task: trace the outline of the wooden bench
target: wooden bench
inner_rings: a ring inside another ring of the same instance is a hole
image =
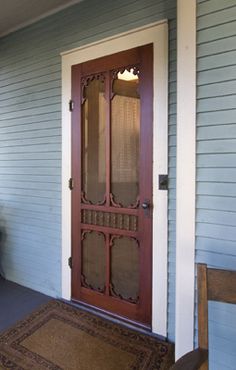
[[[179,359],[171,368],[171,370],[208,370],[208,301],[216,301],[234,304],[236,304],[236,271],[231,271],[209,268],[204,264],[198,264],[197,267],[198,313],[198,348],[188,353]]]

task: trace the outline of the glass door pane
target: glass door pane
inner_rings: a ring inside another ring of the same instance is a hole
[[[89,81],[88,85],[84,87],[83,96],[84,100],[82,108],[82,193],[84,202],[95,204],[103,203],[106,189],[105,188],[105,178],[106,174],[105,169],[105,123],[106,101],[104,95],[104,81],[101,79]]]
[[[82,234],[82,285],[90,289],[101,292],[105,291],[105,239],[104,234],[93,231],[84,231]]]
[[[140,99],[138,90],[139,86],[139,78],[132,68],[130,71],[126,70],[122,73],[118,73],[116,78],[113,82],[113,97],[111,107],[111,190],[114,202],[125,207],[130,207],[136,203],[139,193],[139,152],[140,130]]]
[[[111,256],[111,294],[114,296],[132,303],[137,303],[139,298],[139,246],[137,240],[127,237],[112,237]]]

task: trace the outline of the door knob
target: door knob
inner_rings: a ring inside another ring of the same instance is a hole
[[[144,201],[142,204],[142,208],[145,210],[149,208],[150,206],[150,202],[148,201]]]
[[[145,215],[146,216],[148,216],[150,207],[150,201],[148,200],[144,200],[144,201],[141,205],[142,209],[143,208]]]

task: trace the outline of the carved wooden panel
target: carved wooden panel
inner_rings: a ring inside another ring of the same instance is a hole
[[[90,225],[98,225],[98,226],[121,229],[129,231],[138,231],[138,217],[135,215],[122,214],[117,213],[105,212],[93,210],[82,210],[82,223]]]

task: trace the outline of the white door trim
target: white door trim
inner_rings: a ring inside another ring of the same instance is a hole
[[[68,103],[71,97],[71,66],[80,63],[103,56],[147,44],[153,43],[154,49],[154,107],[153,147],[154,151],[153,156],[153,281],[152,328],[153,332],[166,337],[167,333],[167,276],[168,232],[167,228],[168,222],[168,204],[167,191],[163,191],[158,190],[158,178],[159,174],[166,174],[168,170],[168,22],[166,20],[136,29],[75,49],[62,53],[62,297],[67,300],[71,300],[71,272],[68,266],[68,259],[71,254],[71,194],[68,188],[68,180],[71,175],[71,115],[68,109]]]
[[[196,0],[178,0],[177,5],[177,174],[176,189],[177,193],[176,198],[176,293],[175,342],[176,360],[185,353],[193,349],[194,337],[194,274],[195,270],[194,266],[195,258],[195,212],[196,150]]]

